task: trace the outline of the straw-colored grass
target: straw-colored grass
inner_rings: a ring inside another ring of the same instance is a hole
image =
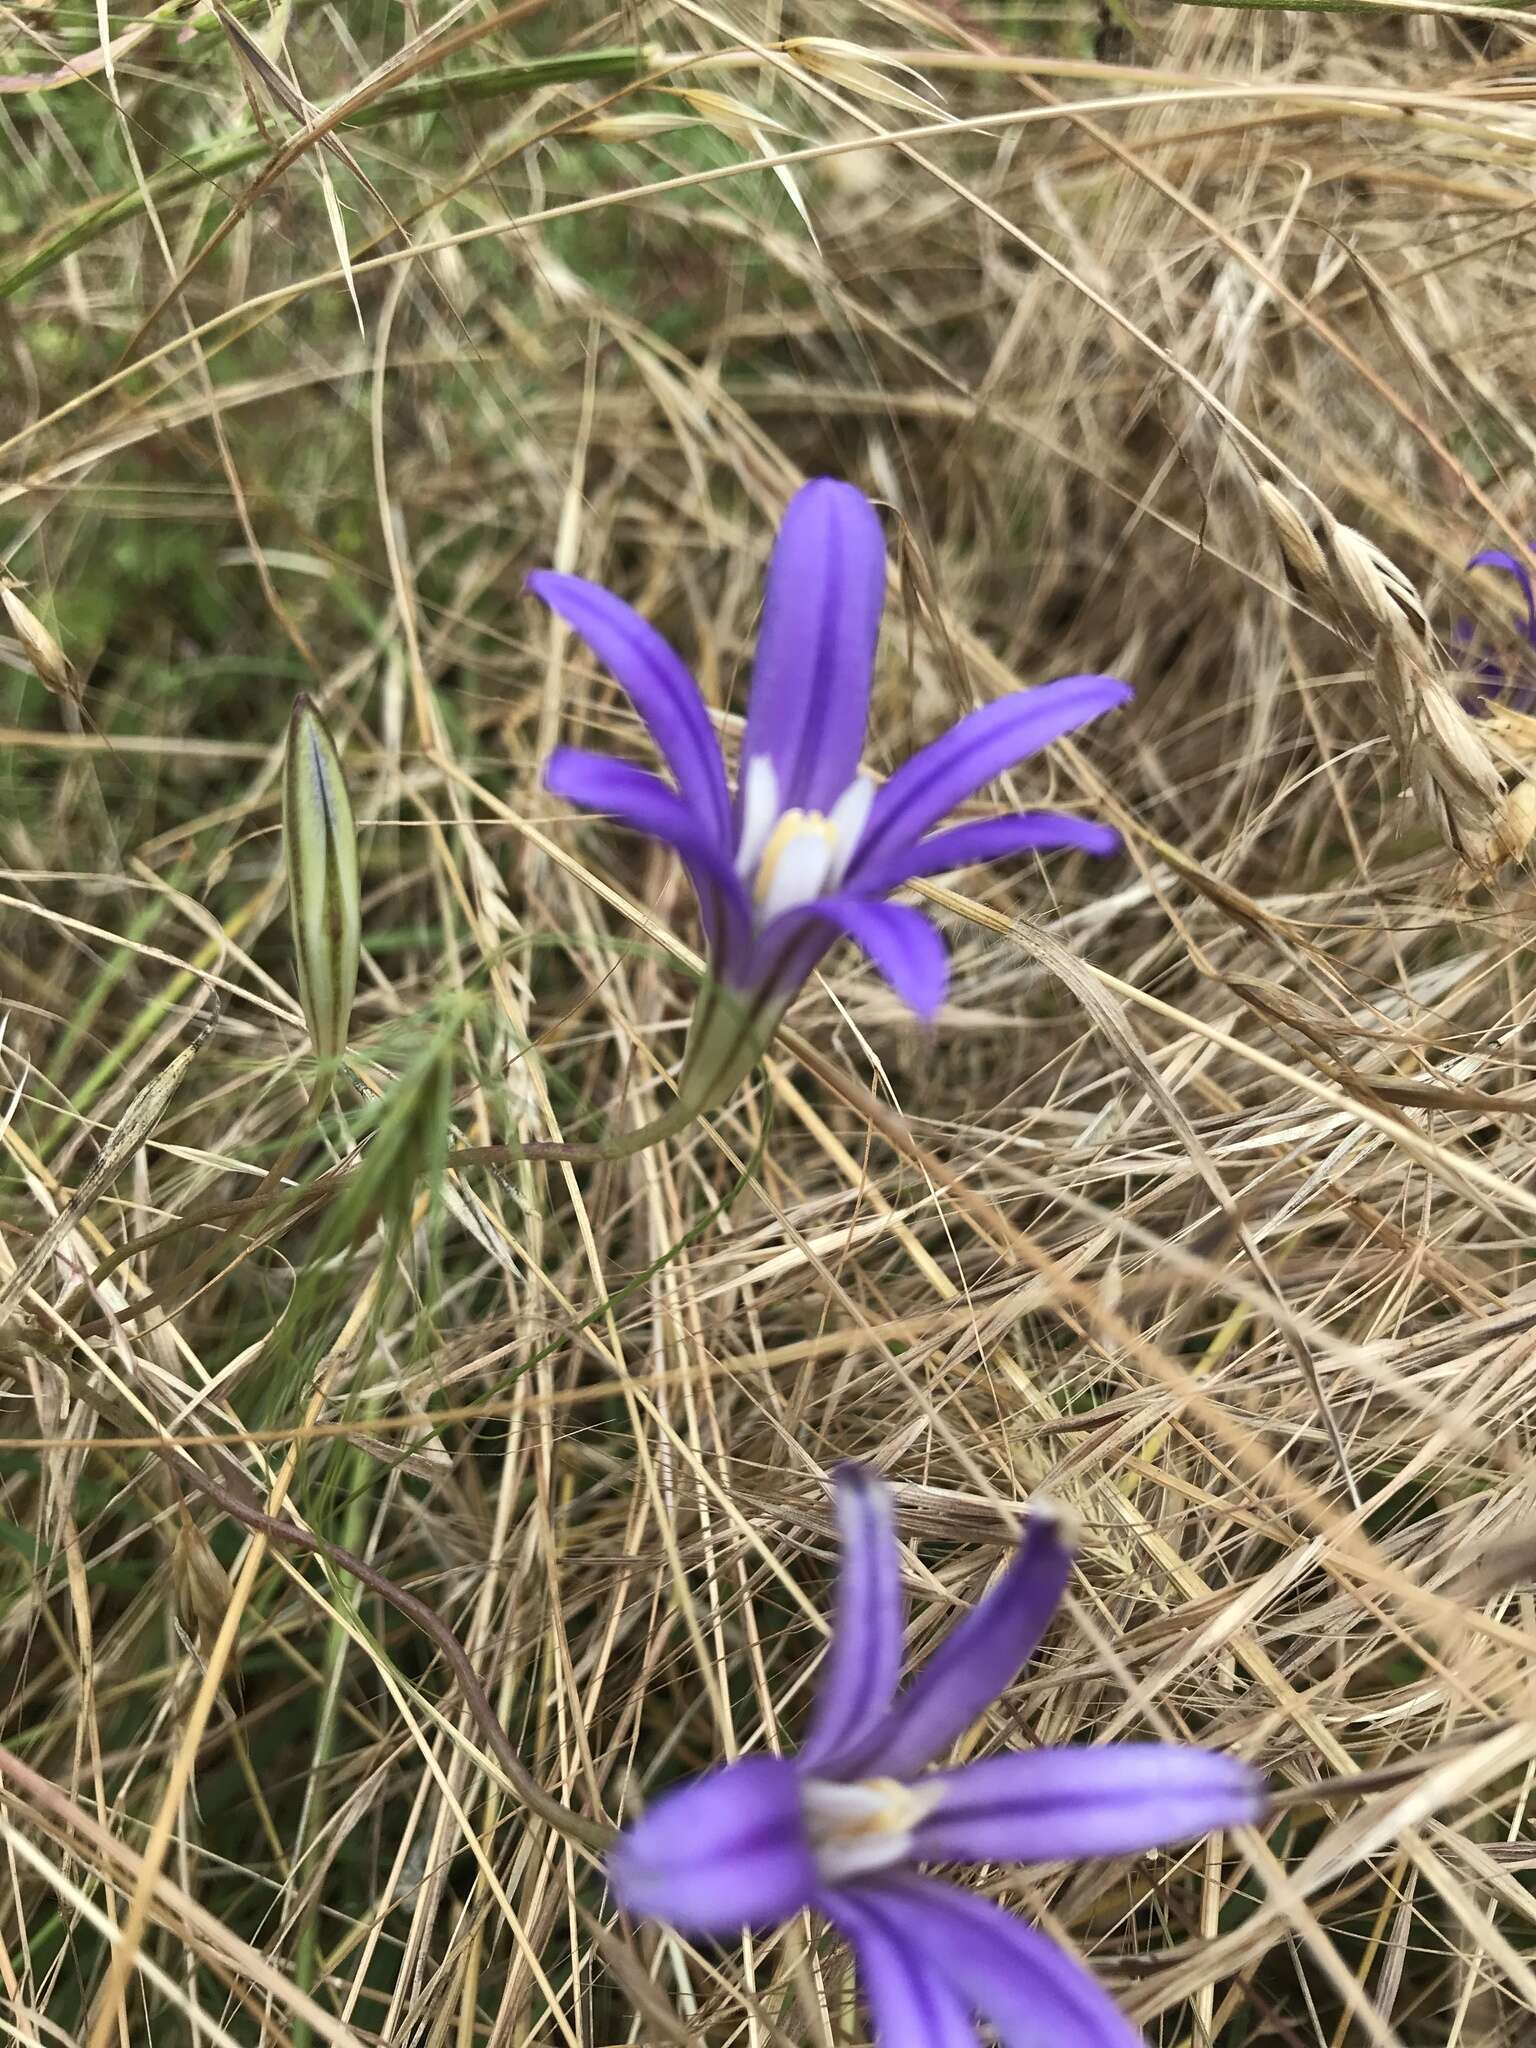
[[[372,1584],[238,1521],[217,1496],[284,1514],[426,1604],[454,1631],[537,1783],[594,1821],[720,1755],[794,1740],[823,1635],[832,1465],[867,1458],[897,1483],[917,1652],[985,1583],[1036,1488],[1068,1501],[1087,1533],[1069,1612],[979,1742],[1192,1738],[1252,1757],[1282,1794],[1265,1830],[1157,1857],[981,1880],[1091,1961],[1161,2048],[1514,2048],[1535,2033],[1536,1287],[1525,1260],[1536,1217],[1524,727],[1462,720],[1449,634],[1463,614],[1515,649],[1509,594],[1460,564],[1532,530],[1531,34],[1511,8],[1319,12],[903,0],[811,7],[529,3],[502,9],[232,9],[236,24],[39,8],[0,14],[0,562],[46,645],[2,618],[0,1366],[0,2036],[36,2048],[179,2044],[850,2043],[866,2039],[844,1952],[807,1925],[718,1948],[623,1924],[587,1851],[527,1816],[438,1642]],[[625,701],[520,585],[541,561],[602,577],[651,614],[695,664],[733,748],[772,525],[798,479],[830,470],[881,500],[894,547],[871,765],[883,771],[977,702],[1079,668],[1127,675],[1139,700],[976,806],[1052,799],[1119,822],[1127,857],[974,870],[926,891],[955,952],[951,1001],[927,1038],[848,950],[832,956],[752,1085],[684,1140],[610,1167],[445,1165],[446,1153],[641,1119],[680,1053],[697,927],[675,863],[553,804],[538,769],[557,737],[646,756]],[[326,707],[363,826],[364,954],[350,1087],[313,1126],[277,840],[282,736],[298,688]],[[308,1196],[262,1187],[275,1160]]]

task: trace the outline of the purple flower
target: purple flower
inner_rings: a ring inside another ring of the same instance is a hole
[[[1462,619],[1453,627],[1453,643],[1466,658],[1469,669],[1478,679],[1462,698],[1467,709],[1479,714],[1493,708],[1505,708],[1528,716],[1536,712],[1536,680],[1528,667],[1520,666],[1511,671],[1506,665],[1479,650],[1477,631],[1470,620]],[[1529,561],[1502,549],[1483,550],[1469,560],[1467,569],[1488,568],[1510,575],[1519,588],[1526,615],[1516,628],[1526,645],[1536,651],[1536,595]]]
[[[904,764],[879,788],[860,769],[886,577],[885,543],[875,509],[854,486],[824,477],[801,488],[788,507],[771,560],[746,721],[739,786],[733,797],[708,712],[684,663],[657,632],[611,592],[577,577],[543,570],[529,577],[530,588],[577,631],[628,692],[670,773],[671,781],[606,755],[561,747],[550,757],[545,782],[553,793],[667,844],[681,856],[697,895],[716,986],[730,1015],[696,1030],[689,1062],[717,1100],[751,1067],[796,992],[837,937],[850,936],[917,1015],[930,1020],[944,998],[948,968],[943,940],[921,912],[886,900],[903,882],[973,863],[1062,846],[1107,855],[1120,845],[1113,829],[1057,812],[1035,811],[933,829],[983,785],[1132,694],[1109,676],[1073,676],[983,706]]]
[[[1190,1747],[1146,1743],[1011,1752],[952,1769],[928,1769],[1007,1687],[1040,1642],[1067,1582],[1072,1555],[1055,1513],[1036,1509],[1015,1558],[977,1606],[955,1625],[904,1690],[899,1690],[905,1615],[889,1488],[859,1467],[841,1467],[836,1478],[842,1557],[832,1633],[805,1742],[797,1757],[750,1756],[667,1792],[621,1835],[609,1861],[610,1882],[622,1907],[694,1934],[722,1935],[817,1908],[853,1947],[880,2048],[976,2048],[975,2015],[988,2022],[1006,2048],[1139,2048],[1139,2037],[1093,1977],[1047,1939],[993,1903],[917,1872],[922,1863],[1052,1862],[1135,1853],[1259,1819],[1267,1801],[1260,1777],[1242,1761]]]

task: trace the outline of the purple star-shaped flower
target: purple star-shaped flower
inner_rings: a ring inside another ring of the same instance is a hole
[[[859,1467],[841,1467],[836,1478],[842,1558],[832,1634],[805,1743],[796,1757],[750,1756],[668,1791],[621,1835],[608,1863],[611,1885],[622,1907],[694,1934],[723,1935],[816,1908],[854,1948],[879,2048],[975,2048],[979,2014],[1007,2048],[1140,2048],[1140,2037],[1092,1976],[1045,1937],[991,1902],[919,1873],[921,1863],[1019,1863],[1135,1853],[1259,1819],[1267,1802],[1260,1776],[1242,1761],[1192,1747],[1150,1744],[1034,1749],[943,1770],[927,1770],[1012,1681],[1040,1642],[1067,1582],[1072,1554],[1054,1511],[1033,1512],[1015,1558],[979,1604],[957,1624],[901,1692],[904,1610],[890,1489]]]
[[[576,630],[624,687],[655,741],[673,781],[604,755],[562,746],[551,756],[544,779],[553,793],[669,845],[682,857],[698,898],[714,976],[736,1017],[716,1035],[739,1049],[743,1014],[752,1057],[734,1062],[733,1083],[767,1043],[794,994],[838,935],[851,937],[916,1013],[929,1020],[942,1002],[948,974],[944,941],[920,911],[885,900],[910,879],[1026,851],[1068,847],[1102,855],[1116,851],[1119,835],[1103,825],[1047,810],[933,829],[983,785],[1132,694],[1127,684],[1098,674],[1070,677],[985,705],[905,763],[879,788],[860,769],[886,578],[885,542],[875,509],[853,485],[823,477],[802,487],[787,508],[770,565],[746,722],[739,787],[733,797],[710,718],[693,678],[666,640],[610,591],[572,575],[538,570],[529,587]]]
[[[1496,706],[1528,715],[1536,713],[1536,681],[1528,667],[1511,672],[1505,664],[1478,649],[1478,632],[1470,620],[1461,618],[1453,628],[1453,643],[1468,659],[1469,668],[1478,679],[1462,699],[1467,709],[1479,714]],[[1468,561],[1467,569],[1489,568],[1511,576],[1520,590],[1526,615],[1516,628],[1529,647],[1536,649],[1536,594],[1529,560],[1495,547],[1479,552]]]

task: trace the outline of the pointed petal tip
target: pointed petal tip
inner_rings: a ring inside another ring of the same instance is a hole
[[[1081,1549],[1082,1525],[1074,1510],[1051,1494],[1041,1492],[1034,1494],[1029,1503],[1026,1526],[1026,1539],[1032,1527],[1037,1526],[1042,1535],[1053,1537],[1058,1545],[1074,1556]]]
[[[832,1470],[831,1477],[835,1492],[870,1497],[890,1496],[891,1488],[883,1476],[873,1467],[857,1459],[847,1459],[839,1462]]]
[[[621,604],[605,587],[581,576],[547,567],[538,567],[526,573],[523,587],[526,592],[557,613],[579,634],[584,635],[585,622],[595,607],[610,605],[616,608]]]
[[[1233,1769],[1233,1812],[1225,1825],[1232,1826],[1246,1825],[1258,1826],[1270,1817],[1274,1806],[1274,1797],[1266,1774],[1256,1766],[1236,1757],[1228,1757]]]
[[[766,755],[774,766],[782,806],[829,813],[855,776],[865,744],[869,696],[885,593],[886,554],[883,530],[876,509],[856,486],[821,477],[799,488],[786,507],[774,542],[764,588],[763,608],[742,744],[744,762]]]
[[[1081,678],[1085,682],[1100,685],[1100,690],[1096,694],[1101,698],[1095,710],[1086,713],[1087,718],[1097,716],[1106,711],[1120,707],[1134,700],[1136,692],[1132,685],[1120,678],[1098,675]]]
[[[1063,812],[1033,811],[964,823],[902,845],[898,839],[886,854],[850,863],[861,892],[885,894],[912,880],[979,864],[986,864],[1024,854],[1042,855],[1056,850],[1075,851],[1099,858],[1119,852],[1124,842],[1113,827]]]
[[[936,1031],[948,990],[947,964],[942,981],[932,993],[908,998],[914,1019],[924,1032]]]
[[[782,959],[781,980],[785,989],[797,989],[808,976],[825,950],[827,929],[839,931],[864,950],[872,965],[923,1025],[932,1024],[946,996],[949,978],[948,948],[936,927],[917,909],[845,891],[785,913],[759,936],[759,948],[767,957]],[[811,935],[804,945],[793,942],[797,923]]]
[[[1263,1779],[1240,1758],[1194,1746],[1152,1742],[1046,1748],[1007,1752],[926,1779],[925,1786],[937,1789],[937,1801],[912,1832],[912,1856],[918,1862],[1070,1863],[1100,1857],[1143,1854],[1262,1820],[1268,1801]]]
[[[925,985],[899,986],[892,984],[896,993],[911,1011],[913,1021],[924,1035],[936,1031],[948,992],[949,978],[947,954],[941,971]]]
[[[564,572],[537,568],[526,577],[526,587],[570,626],[626,693],[645,724],[691,810],[709,820],[712,836],[722,846],[731,832],[731,810],[719,745],[696,682],[669,642],[629,604],[603,586]]]
[[[978,1603],[951,1626],[894,1705],[877,1742],[860,1760],[861,1774],[908,1779],[939,1757],[1005,1692],[1041,1644],[1071,1577],[1072,1554],[1056,1516],[1030,1511],[1021,1540],[1008,1563]]]
[[[1075,849],[1097,858],[1114,856],[1124,850],[1124,837],[1116,827],[1086,822],[1075,841]]]
[[[1131,686],[1114,677],[1077,673],[995,699],[972,712],[897,768],[879,790],[847,879],[861,889],[871,875],[881,877],[959,805],[991,781],[1132,698]],[[969,834],[975,827],[956,827]]]
[[[873,503],[858,486],[844,479],[828,474],[811,477],[798,488],[789,501],[790,506],[807,506],[821,503],[829,506],[836,505],[851,511],[858,507],[874,512]]]
[[[608,812],[636,830],[660,838],[653,827],[675,814],[683,800],[660,777],[613,754],[595,754],[586,748],[569,748],[551,748],[541,779],[550,795],[589,811]],[[629,815],[641,790],[651,794],[658,817]]]
[[[832,1474],[840,1550],[832,1629],[826,1657],[817,1678],[814,1706],[799,1757],[801,1768],[815,1775],[837,1777],[860,1754],[887,1714],[899,1681],[903,1652],[905,1610],[891,1489],[869,1466],[844,1462]]]
[[[1072,707],[1071,723],[1060,728],[1059,737],[1078,730],[1095,720],[1134,701],[1136,689],[1122,678],[1096,673],[1063,676],[1033,687],[1024,693],[1026,698],[1038,701],[1047,691],[1070,702]]]

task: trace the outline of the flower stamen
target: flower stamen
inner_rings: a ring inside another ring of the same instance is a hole
[[[910,1853],[913,1832],[942,1797],[939,1787],[907,1784],[890,1777],[845,1783],[809,1778],[802,1785],[802,1807],[818,1870],[828,1883],[902,1863]]]
[[[777,780],[770,761],[760,755],[748,762],[744,777],[742,815],[736,859],[737,871],[749,885],[760,925],[788,910],[802,907],[841,884],[856,851],[873,803],[874,785],[866,775],[858,775],[826,813],[797,807],[777,811]]]
[[[759,857],[753,891],[755,903],[766,918],[784,909],[812,899],[821,889],[829,875],[837,843],[836,829],[826,816],[792,807],[781,814]]]

